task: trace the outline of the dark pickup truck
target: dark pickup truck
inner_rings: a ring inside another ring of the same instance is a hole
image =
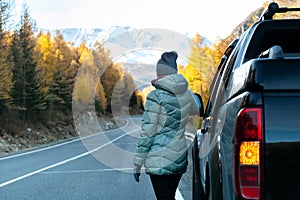
[[[271,3],[258,22],[254,24],[238,39],[233,41],[228,47],[223,56],[211,86],[211,94],[205,110],[201,115],[203,119],[201,129],[197,133],[192,147],[193,157],[193,199],[222,199],[226,200],[237,199],[293,200],[300,199],[300,19],[272,19],[276,13],[295,11],[300,11],[300,8],[292,8],[280,7],[275,3]]]

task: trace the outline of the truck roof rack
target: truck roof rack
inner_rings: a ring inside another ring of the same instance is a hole
[[[291,11],[300,11],[300,8],[293,8],[283,7],[279,7],[279,5],[277,3],[273,2],[272,3],[271,2],[266,10],[265,10],[260,19],[260,21],[264,20],[273,19],[273,16],[277,13],[285,13]]]

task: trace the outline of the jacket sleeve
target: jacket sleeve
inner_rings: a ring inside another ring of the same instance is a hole
[[[191,98],[191,111],[190,115],[199,115],[200,112],[199,107],[199,106],[196,99],[194,98],[196,98],[194,94],[190,89],[189,91]]]
[[[153,90],[147,97],[146,102],[145,109],[142,122],[140,135],[138,141],[135,154],[134,160],[134,164],[140,166],[144,164],[145,160],[153,142],[155,135],[157,132],[159,114],[161,111],[162,107],[160,104],[158,96]]]

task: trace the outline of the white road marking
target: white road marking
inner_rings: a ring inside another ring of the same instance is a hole
[[[71,171],[59,172],[58,171],[54,172],[44,172],[47,170],[67,163],[81,158],[101,149],[114,142],[132,133],[137,130],[134,130],[122,135],[107,143],[94,149],[84,153],[60,162],[54,164],[49,166],[32,172],[16,178],[5,182],[0,184],[0,188],[16,182],[42,172],[45,174],[56,173],[80,173],[93,172],[98,171],[96,172],[107,171],[114,171],[119,170],[123,171],[132,170],[132,168],[112,169],[90,170]],[[14,158],[22,156],[39,152],[47,150],[61,146],[68,144],[97,135],[97,134],[93,134],[93,135],[88,136],[61,143],[53,146],[43,148],[27,152],[0,158],[0,161],[3,160]],[[177,187],[175,199],[178,200],[184,200],[184,199],[181,193]],[[187,137],[192,139],[194,135],[190,133],[186,133]],[[102,133],[97,133],[101,134],[114,130],[110,130]],[[128,124],[128,120],[127,123],[125,126],[129,125]]]
[[[93,153],[101,149],[126,136],[137,130],[133,130],[128,132],[127,133],[120,136],[111,141],[96,148],[86,152],[70,158],[68,159],[54,164],[40,169],[24,175],[13,179],[0,184],[0,188],[16,182],[34,175],[50,169],[67,163],[81,158]]]
[[[51,146],[39,149],[26,152],[18,154],[5,157],[1,158],[0,157],[0,161],[14,158],[18,157],[35,153],[51,149],[68,144],[84,139],[95,136],[95,135],[107,133],[113,131],[117,129],[112,129],[114,130],[103,131],[103,132],[90,135],[84,137],[80,137],[76,139],[69,141],[61,143],[60,143],[56,145]],[[127,120],[126,123],[123,127],[118,128],[120,129],[128,126],[129,122]]]
[[[18,154],[5,157],[1,158],[0,157],[0,161],[3,160],[5,160],[18,157],[26,155],[35,153],[47,150],[61,146],[75,142],[81,139],[79,137],[78,139],[70,140],[72,141],[65,142],[55,145],[39,149],[35,150],[22,153]]]
[[[101,169],[91,170],[76,170],[60,171],[56,171],[42,172],[42,174],[57,174],[74,173],[85,173],[98,172],[102,172],[119,171],[127,171],[132,172],[133,170],[133,168],[117,168],[115,169],[109,168],[105,169]]]

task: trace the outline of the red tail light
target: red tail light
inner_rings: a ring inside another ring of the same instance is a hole
[[[238,115],[236,120],[234,140],[233,139],[234,146],[233,153],[234,159],[233,169],[233,173],[235,184],[235,192],[239,199],[262,199],[262,174],[263,170],[262,149],[262,110],[259,108],[247,108],[241,110]]]

